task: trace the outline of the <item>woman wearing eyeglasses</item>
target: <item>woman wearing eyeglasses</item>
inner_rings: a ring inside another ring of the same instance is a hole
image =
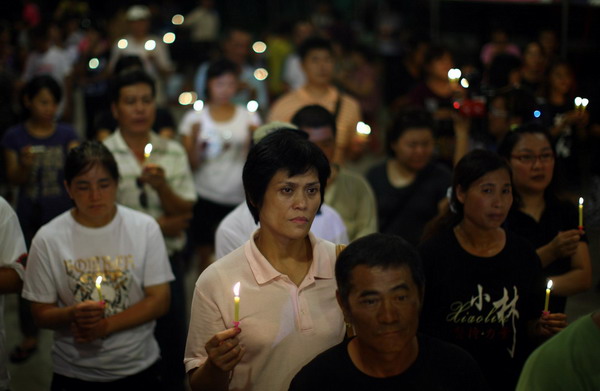
[[[570,202],[561,201],[555,196],[552,185],[555,157],[548,132],[541,125],[527,124],[508,134],[501,145],[499,151],[509,162],[513,171],[514,191],[519,196],[507,218],[507,225],[509,229],[527,238],[535,247],[542,263],[544,276],[553,281],[552,295],[549,311],[564,313],[567,297],[589,289],[592,281],[590,257],[587,240],[583,231],[578,230],[578,208]]]

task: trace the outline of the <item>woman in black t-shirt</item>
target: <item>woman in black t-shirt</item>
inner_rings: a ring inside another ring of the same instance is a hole
[[[522,366],[536,338],[547,338],[566,327],[566,316],[562,314],[550,314],[542,317],[544,286],[541,276],[539,260],[532,246],[523,239],[502,227],[513,201],[510,167],[504,159],[490,151],[476,150],[466,155],[455,168],[450,211],[440,219],[435,234],[419,248],[424,263],[427,285],[422,313],[421,331],[459,345],[472,354],[480,364],[488,383],[495,390],[514,389]]]
[[[549,136],[544,127],[531,124],[520,127],[506,136],[498,152],[509,161],[513,171],[514,189],[519,195],[519,199],[510,212],[507,221],[508,228],[524,237],[535,247],[542,264],[544,277],[554,280],[552,294],[558,296],[551,300],[549,309],[553,312],[564,312],[568,296],[585,291],[591,287],[592,279],[590,255],[588,245],[583,230],[578,229],[578,215],[576,206],[570,202],[559,200],[554,194],[551,185],[555,163],[555,157]]]

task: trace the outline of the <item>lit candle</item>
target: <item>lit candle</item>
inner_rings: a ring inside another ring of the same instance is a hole
[[[361,121],[357,123],[356,127],[356,131],[357,135],[363,139],[364,139],[368,138],[371,132],[371,127],[367,124]]]
[[[448,72],[448,78],[451,83],[455,84],[459,81],[462,74],[461,70],[457,68],[451,68]]]
[[[584,200],[583,197],[580,197],[579,200],[579,222],[578,226],[579,230],[583,230],[583,204]]]
[[[585,111],[587,106],[589,103],[589,99],[580,97],[576,97],[574,100],[575,110],[580,111]]]
[[[553,281],[548,279],[547,286],[545,299],[544,312],[546,315],[548,312],[549,302],[550,294],[553,283]]]
[[[582,111],[586,111],[586,108],[589,103],[589,99],[585,98],[582,98],[581,103],[581,109]]]
[[[99,301],[103,301],[103,298],[101,290],[102,276],[98,276],[95,282],[95,283],[99,298]]]
[[[238,282],[234,285],[233,289],[234,295],[234,325],[237,327],[239,324],[239,309],[240,299],[239,295],[240,287],[240,282]]]
[[[150,158],[153,147],[151,143],[147,143],[144,149],[144,157],[147,161]]]

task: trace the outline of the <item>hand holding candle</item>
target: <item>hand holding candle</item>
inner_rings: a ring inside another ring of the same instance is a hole
[[[95,283],[96,287],[98,293],[99,301],[103,301],[103,298],[101,288],[101,284],[103,279],[102,276],[98,276],[96,279]]]
[[[234,295],[234,326],[237,327],[239,326],[239,309],[240,299],[239,295],[240,289],[240,283],[239,281],[234,285],[233,289]]]
[[[545,316],[549,314],[548,307],[549,309],[549,305],[550,293],[552,288],[553,282],[552,280],[548,280],[547,285],[546,292],[544,309],[543,313]]]

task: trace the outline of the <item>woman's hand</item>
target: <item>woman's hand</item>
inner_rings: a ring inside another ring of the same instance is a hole
[[[567,317],[564,313],[544,313],[538,320],[536,326],[536,334],[543,338],[548,338],[556,334],[568,326]]]
[[[571,230],[559,232],[549,244],[556,259],[571,257],[576,253],[578,244],[580,240],[581,236],[581,231],[576,229]]]
[[[241,360],[245,353],[246,349],[241,345],[237,336],[241,331],[241,329],[237,327],[228,329],[216,334],[207,342],[205,346],[208,356],[207,364],[211,365],[216,368],[224,372],[227,372],[233,369]]]
[[[105,307],[103,302],[89,301],[90,300],[74,305],[73,314],[73,322],[71,325],[71,330],[77,343],[88,343],[94,340],[105,336],[107,328],[107,321],[104,317],[104,309]]]

